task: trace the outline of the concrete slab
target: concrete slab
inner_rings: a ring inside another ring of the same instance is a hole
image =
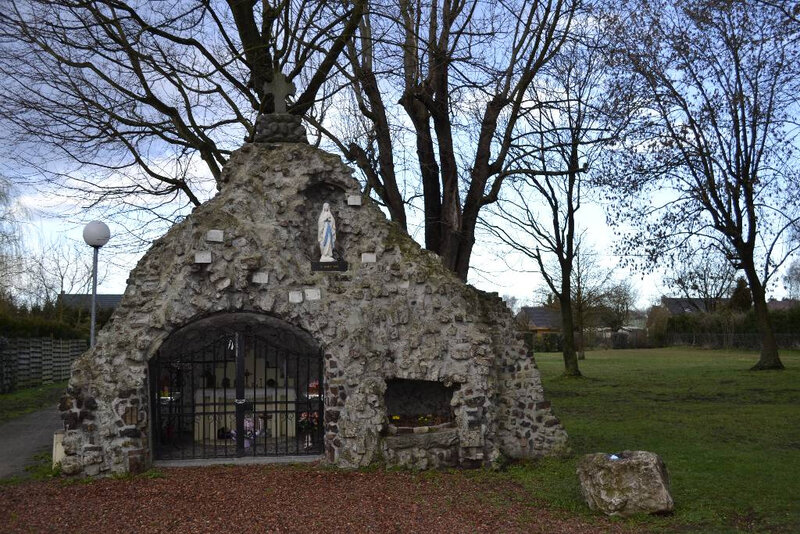
[[[254,456],[235,458],[220,458],[177,460],[160,460],[153,463],[153,467],[194,467],[214,465],[240,465],[263,464],[282,464],[305,463],[312,463],[325,460],[323,455],[302,455],[300,456],[275,456],[271,457],[265,456]]]

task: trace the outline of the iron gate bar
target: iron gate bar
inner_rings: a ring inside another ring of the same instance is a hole
[[[154,459],[177,459],[258,455],[316,454],[322,453],[324,396],[322,351],[316,350],[292,350],[285,341],[288,332],[280,332],[280,347],[268,339],[247,331],[222,335],[198,349],[166,353],[161,350],[150,363],[150,376],[152,396]],[[235,388],[230,387],[230,363],[235,365]],[[231,444],[230,428],[235,421],[235,439]],[[260,370],[261,384],[256,380]],[[254,383],[247,383],[251,375]]]
[[[241,335],[238,331],[234,336],[234,343],[236,354],[235,404],[236,420],[236,456],[240,457],[244,455],[245,426],[244,422],[245,404],[244,364],[243,345],[241,341]]]

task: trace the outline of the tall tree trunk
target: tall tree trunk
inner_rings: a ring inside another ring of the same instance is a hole
[[[562,274],[561,291],[558,296],[561,310],[563,342],[562,350],[565,367],[564,375],[567,376],[577,377],[581,376],[578,364],[578,360],[575,348],[575,341],[572,308],[571,281],[570,277],[571,273],[571,261],[568,267],[563,261],[562,264]]]
[[[577,336],[576,343],[576,348],[577,356],[578,360],[586,360],[585,351],[585,327],[583,321],[583,314],[578,312],[576,323]]]
[[[425,223],[425,246],[427,250],[439,253],[442,246],[442,204],[439,177],[440,171],[436,158],[430,123],[430,114],[422,103],[415,98],[411,90],[407,90],[400,100],[400,104],[404,107],[414,126],[416,137],[416,146],[423,188]]]
[[[563,375],[577,377],[582,376],[579,368],[577,354],[575,348],[575,335],[570,298],[567,293],[566,297],[562,296],[559,300],[561,309],[563,341],[562,351],[565,368]]]
[[[753,300],[753,308],[756,324],[761,340],[761,350],[759,360],[750,370],[781,370],[785,368],[780,359],[777,343],[766,303],[765,289],[759,279],[754,265],[745,264],[744,269],[750,288]]]

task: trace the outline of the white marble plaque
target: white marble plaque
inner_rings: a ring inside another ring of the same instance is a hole
[[[289,294],[289,302],[295,304],[302,303],[304,299],[303,295],[303,291],[290,291]]]
[[[362,204],[362,199],[360,195],[349,195],[347,198],[347,202],[348,206],[361,206]]]
[[[374,263],[377,261],[377,257],[375,253],[362,253],[361,258],[362,263]]]
[[[320,288],[308,288],[304,290],[305,300],[310,301],[320,300],[321,296]]]
[[[212,255],[210,251],[195,252],[195,257],[194,264],[210,264],[212,261]]]
[[[252,282],[256,284],[267,284],[269,281],[269,273],[260,271],[253,274],[252,278]]]
[[[207,232],[206,237],[206,242],[224,242],[224,234],[223,230],[213,229]]]

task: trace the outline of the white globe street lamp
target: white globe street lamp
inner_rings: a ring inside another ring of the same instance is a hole
[[[94,249],[93,260],[92,283],[91,317],[90,330],[90,346],[94,347],[95,343],[96,307],[97,277],[98,252],[100,248],[108,242],[110,238],[110,231],[107,225],[100,221],[92,221],[85,226],[83,230],[83,237],[85,242]]]

